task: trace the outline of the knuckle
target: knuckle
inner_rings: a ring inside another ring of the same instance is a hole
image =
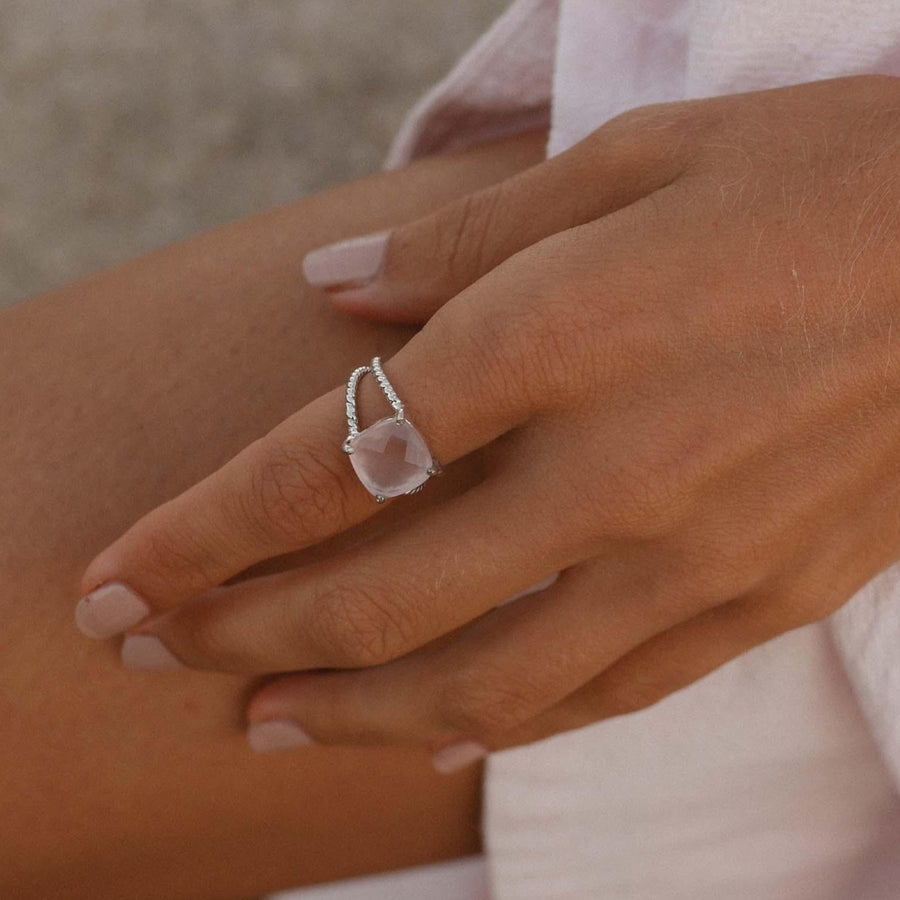
[[[264,439],[263,462],[251,470],[251,488],[248,494],[238,493],[251,508],[243,510],[244,519],[259,522],[265,534],[283,536],[290,548],[329,533],[348,518],[349,500],[347,481],[341,462],[325,441],[276,439],[269,435]]]
[[[501,259],[497,235],[505,235],[509,229],[496,227],[503,214],[502,190],[497,186],[466,195],[413,224],[396,230],[392,235],[388,264],[388,276],[403,279],[402,269],[412,268],[416,270],[416,282],[422,282],[421,260],[429,260],[428,279],[440,293],[456,292],[493,267]]]
[[[594,517],[590,523],[591,537],[602,542],[613,540],[631,543],[637,543],[661,541],[675,533],[688,517],[693,504],[692,493],[683,486],[657,477],[643,468],[631,468],[609,474],[604,484],[590,487],[574,500],[576,521],[579,508],[584,509],[582,518]]]
[[[701,527],[709,498],[709,484],[714,471],[708,458],[710,453],[697,452],[698,442],[703,441],[702,425],[687,421],[688,417],[646,415],[637,404],[622,426],[629,439],[611,447],[601,477],[587,479],[572,499],[575,509],[593,530],[589,536],[602,542],[617,540],[639,542],[664,540],[676,535],[698,535]]]
[[[464,197],[454,203],[446,213],[437,217],[433,238],[441,252],[435,258],[444,260],[447,276],[451,284],[465,284],[471,282],[481,273],[493,268],[492,236],[495,232],[495,226],[501,215],[500,190],[488,189]]]
[[[146,579],[161,580],[164,589],[169,579],[176,573],[181,592],[187,594],[204,589],[220,580],[213,561],[216,557],[216,549],[200,536],[206,534],[205,530],[193,528],[180,528],[176,525],[171,525],[164,530],[150,530],[141,537],[141,552],[142,568],[147,574]]]
[[[522,280],[523,290],[516,299],[480,319],[476,339],[480,345],[477,355],[484,371],[490,371],[492,380],[507,394],[512,391],[522,396],[532,411],[550,411],[566,409],[587,389],[590,382],[591,360],[587,358],[586,324],[578,303],[564,281],[558,283],[552,293],[543,287],[543,278],[526,278]]]
[[[406,603],[387,585],[378,587],[375,582],[364,584],[335,581],[317,593],[312,603],[310,626],[314,642],[321,648],[328,663],[338,667],[359,668],[377,665],[390,661],[413,649],[418,626],[409,610],[414,607]]]
[[[625,111],[607,122],[595,134],[597,151],[606,155],[613,153],[627,158],[639,155],[651,147],[658,150],[663,157],[685,157],[688,148],[697,148],[699,137],[720,125],[723,114],[722,104],[712,99],[647,104]]]
[[[611,532],[617,539],[629,541],[642,541],[659,539],[670,533],[674,504],[668,495],[644,473],[631,470],[618,474],[610,484],[611,503],[604,517],[607,535]]]
[[[457,732],[478,736],[508,732],[534,717],[541,707],[538,688],[522,679],[511,680],[508,673],[493,673],[480,666],[456,676],[448,686],[442,705],[442,722]]]

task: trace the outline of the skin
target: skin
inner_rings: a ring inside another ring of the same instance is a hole
[[[272,890],[448,859],[480,851],[481,770],[477,766],[450,777],[436,774],[421,747],[407,744],[369,748],[309,748],[289,756],[254,756],[243,739],[245,699],[255,686],[253,678],[204,673],[160,680],[121,669],[115,644],[90,642],[72,626],[79,577],[91,558],[134,520],[214,470],[293,411],[338,384],[359,361],[400,348],[417,328],[353,319],[335,310],[303,282],[299,265],[308,249],[353,233],[398,225],[540,161],[547,135],[536,133],[465,152],[424,160],[404,170],[348,184],[155,253],[0,313],[0,420],[8,425],[0,434],[0,502],[7,524],[0,534],[0,716],[0,895],[25,900],[112,897],[220,900],[256,897]],[[483,476],[475,456],[432,492],[390,512],[393,523],[454,494]],[[320,546],[264,564],[260,572],[303,565],[390,525],[387,516]]]
[[[392,231],[383,268],[374,282],[330,284],[334,305],[379,319],[426,324],[384,367],[436,457],[449,464],[481,451],[486,475],[466,493],[432,507],[410,523],[302,570],[216,587],[250,563],[322,540],[383,513],[342,458],[343,386],[322,395],[177,499],[151,512],[93,560],[81,580],[83,591],[116,580],[140,593],[153,611],[135,632],[158,637],[187,668],[274,675],[248,702],[250,722],[291,719],[322,744],[418,741],[434,749],[467,737],[490,749],[513,747],[650,705],[761,642],[829,615],[900,554],[900,375],[894,335],[900,297],[900,141],[900,80],[867,76],[641,109],[606,124],[563,155]],[[505,598],[557,570],[563,575],[547,590],[495,609]],[[376,409],[378,388],[366,378],[362,403]]]

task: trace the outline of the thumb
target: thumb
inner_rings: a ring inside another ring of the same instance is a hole
[[[427,216],[394,229],[351,238],[309,252],[302,265],[307,282],[326,291],[333,303],[344,311],[384,321],[422,323],[451,298],[512,255],[550,235],[593,220],[623,208],[673,182],[687,166],[691,117],[684,112],[696,102],[650,106],[617,117],[565,152],[491,186],[454,201]]]

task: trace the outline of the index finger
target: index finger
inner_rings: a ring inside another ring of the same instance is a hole
[[[85,594],[76,606],[76,624],[88,637],[105,638],[120,633],[151,615],[174,607],[235,576],[256,562],[312,545],[366,519],[380,506],[359,480],[342,446],[348,431],[345,407],[345,384],[311,402],[184,493],[148,513],[90,563],[80,583]],[[497,372],[504,354],[494,339],[497,331],[485,325],[504,290],[484,291],[474,304],[459,294],[384,365],[384,371],[405,406],[405,418],[421,433],[433,458],[445,464],[477,449],[528,418],[531,410],[521,365]],[[358,407],[361,427],[394,413],[372,374],[359,380]]]

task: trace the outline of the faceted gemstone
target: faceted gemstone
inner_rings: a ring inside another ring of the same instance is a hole
[[[356,437],[346,443],[351,449],[350,460],[357,475],[366,488],[373,494],[390,497],[408,493],[429,478],[428,468],[432,465],[432,457],[421,434],[408,420],[398,422],[391,416],[379,420],[359,433]]]

